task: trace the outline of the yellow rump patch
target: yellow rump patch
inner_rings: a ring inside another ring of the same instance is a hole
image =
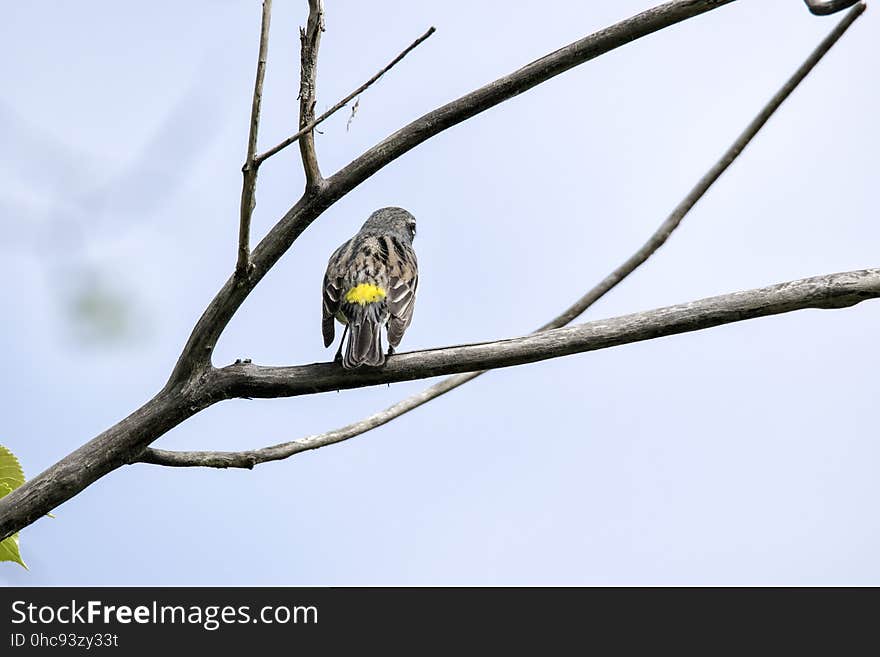
[[[386,297],[386,291],[377,285],[362,283],[350,289],[345,296],[345,301],[349,303],[355,303],[363,305],[380,301]]]

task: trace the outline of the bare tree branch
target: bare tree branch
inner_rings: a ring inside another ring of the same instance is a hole
[[[856,4],[860,0],[805,0],[805,3],[813,14],[818,15],[828,15],[839,12]]]
[[[260,164],[264,161],[298,140],[304,135],[311,132],[315,127],[344,107],[353,99],[367,89],[405,57],[414,49],[433,34],[437,30],[432,26],[389,63],[363,84],[296,133],[259,155],[255,159],[256,163]]]
[[[657,229],[643,246],[565,311],[534,332],[562,327],[571,322],[632,273],[662,246],[692,208],[736,159],[776,111],[838,40],[859,14],[855,11],[844,18],[812,52],[795,72],[774,95],[724,153]],[[147,463],[180,467],[250,468],[259,463],[284,459],[307,449],[314,449],[344,441],[376,428],[478,377],[487,371],[480,371],[454,375],[359,421],[334,430],[263,448],[237,452],[195,451],[179,452],[147,448],[140,460]]]
[[[286,459],[298,453],[338,443],[370,431],[475,378],[485,372],[473,372],[454,375],[385,409],[356,422],[334,430],[255,450],[229,452],[219,451],[172,451],[150,448],[145,450],[137,461],[150,464],[177,467],[251,468],[262,463]]]
[[[251,253],[252,270],[246,280],[229,279],[210,303],[198,321],[184,347],[167,384],[169,388],[182,385],[205,374],[210,368],[211,355],[217,340],[232,317],[253,289],[307,227],[329,207],[379,170],[433,136],[576,66],[664,28],[728,4],[735,0],[672,0],[595,33],[560,49],[518,70],[422,116],[396,132],[357,158],[326,181],[317,192],[307,193],[282,217]]]
[[[522,337],[484,343],[441,348],[397,354],[389,358],[383,368],[346,370],[334,362],[295,366],[263,366],[244,362],[214,370],[208,385],[225,398],[272,398],[296,396],[412,380],[447,374],[506,367],[717,326],[723,324],[808,308],[843,308],[880,296],[880,269],[869,269],[814,277],[747,291],[723,295],[670,307],[568,327],[548,330]]]
[[[309,14],[306,28],[301,30],[301,55],[300,110],[299,126],[301,130],[313,122],[316,97],[317,60],[321,37],[324,27],[324,17],[323,0],[309,0]],[[314,131],[310,130],[301,136],[299,143],[302,161],[306,179],[306,188],[309,193],[321,186],[323,180],[317,158],[314,140]]]
[[[865,300],[880,297],[880,269],[870,269],[814,277],[741,292],[712,297],[679,305],[561,328],[542,331],[528,336],[490,342],[397,354],[389,358],[383,367],[344,371],[336,362],[286,367],[273,367],[239,363],[215,370],[207,384],[214,394],[224,398],[272,398],[304,395],[425,378],[444,374],[501,368],[591,351],[809,308],[831,309],[852,306]],[[209,464],[215,467],[251,467],[255,464],[330,444],[326,438],[312,437],[249,453],[211,453]],[[165,465],[191,465],[196,453],[171,453],[152,449],[142,460]],[[357,423],[336,432],[337,443],[359,428]],[[406,400],[401,404],[418,404],[418,400]]]
[[[305,194],[279,221],[252,252],[252,269],[246,278],[231,276],[200,317],[164,389],[140,408],[0,500],[0,540],[30,524],[111,471],[138,458],[148,445],[172,428],[212,404],[232,396],[272,396],[301,394],[512,365],[722,324],[805,307],[840,307],[880,295],[880,270],[833,275],[755,291],[735,294],[664,310],[552,331],[495,344],[457,347],[393,356],[381,370],[343,373],[333,363],[291,368],[269,368],[245,365],[214,369],[210,361],[216,340],[246,297],[305,229],[332,204],[389,163],[426,140],[459,123],[588,60],[675,23],[727,4],[733,0],[672,0],[565,47],[417,119],[372,148],[317,187],[307,188]]]
[[[258,60],[252,106],[246,160],[242,169],[243,183],[240,205],[240,218],[238,252],[235,272],[239,276],[246,276],[250,265],[250,249],[249,240],[251,220],[255,204],[255,194],[258,164],[255,160],[264,78],[267,59],[269,32],[271,19],[272,0],[263,0]]]

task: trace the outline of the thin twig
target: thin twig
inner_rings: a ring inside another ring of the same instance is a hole
[[[350,115],[346,123],[346,132],[348,132],[357,112],[359,108],[359,103],[360,99],[359,97],[352,106],[351,110]]]
[[[314,111],[316,103],[317,60],[321,37],[324,27],[324,17],[323,0],[309,0],[309,14],[306,28],[301,30],[301,64],[299,126],[300,130],[314,122]],[[306,191],[316,190],[323,181],[316,153],[313,130],[307,130],[298,141],[306,182]]]
[[[643,246],[565,311],[539,328],[535,333],[565,326],[575,319],[632,273],[663,245],[693,207],[737,158],[770,118],[830,49],[862,10],[857,8],[840,23],[815,49],[754,118],[721,157],[706,173],[650,237]],[[224,468],[233,467],[251,468],[259,463],[287,458],[300,452],[333,444],[355,437],[380,426],[484,374],[485,370],[453,375],[389,407],[351,424],[331,431],[260,449],[237,452],[178,452],[148,449],[142,458],[147,462],[178,467],[195,466]]]
[[[412,51],[435,32],[435,28],[431,27],[390,62],[367,81],[303,128],[293,135],[254,158],[258,164],[269,158],[300,139],[304,135],[310,132],[318,125],[344,107],[354,98],[371,86]]]
[[[237,277],[246,277],[250,267],[250,232],[251,220],[255,204],[255,194],[258,165],[255,160],[263,87],[267,58],[269,34],[271,18],[272,0],[263,0],[262,16],[258,59],[251,114],[246,160],[242,169],[243,182],[240,205],[240,219],[237,264],[235,272]]]

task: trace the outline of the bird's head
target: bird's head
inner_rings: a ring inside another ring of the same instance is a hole
[[[365,223],[362,230],[369,233],[378,234],[388,234],[411,241],[416,235],[416,219],[410,212],[398,207],[385,207],[373,212]]]

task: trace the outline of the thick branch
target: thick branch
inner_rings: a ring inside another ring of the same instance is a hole
[[[113,470],[132,461],[145,447],[172,428],[211,404],[207,396],[189,397],[163,391],[129,416],[68,455],[63,459],[0,500],[0,536],[5,538],[40,518],[96,481]]]
[[[363,92],[378,80],[405,57],[414,49],[433,34],[437,29],[431,27],[390,62],[364,83],[314,120],[294,134],[256,157],[255,160],[258,165],[264,161],[298,140],[304,135],[311,132],[318,125],[344,107],[354,98]]]
[[[562,327],[571,322],[632,273],[662,246],[697,202],[736,159],[774,113],[835,43],[861,11],[858,7],[846,17],[818,46],[749,124],[722,156],[698,182],[641,248],[561,314],[541,327],[535,332]],[[148,448],[141,457],[141,461],[154,464],[181,467],[251,468],[258,463],[284,459],[305,450],[318,448],[350,439],[380,426],[480,376],[484,371],[454,375],[366,418],[338,429],[259,449],[234,452],[200,451],[178,452]]]
[[[253,267],[249,278],[238,283],[231,277],[213,299],[197,323],[179,358],[167,385],[172,387],[186,380],[195,373],[208,368],[215,343],[226,325],[252,290],[305,229],[327,208],[376,172],[419,144],[443,131],[578,65],[661,29],[727,4],[734,0],[674,0],[648,10],[571,44],[417,119],[370,149],[325,182],[317,193],[304,195],[278,222],[254,250],[251,259]]]
[[[250,249],[249,240],[251,220],[255,204],[255,193],[258,164],[255,160],[264,78],[267,59],[269,32],[271,18],[272,0],[263,0],[262,17],[257,69],[252,104],[246,160],[242,169],[243,177],[243,184],[240,203],[240,218],[238,252],[235,274],[241,277],[246,275],[250,265]]]
[[[301,55],[300,110],[299,128],[303,129],[314,121],[314,112],[316,101],[317,60],[321,37],[324,27],[324,19],[323,0],[309,0],[309,14],[306,28],[301,31]],[[318,188],[323,180],[317,158],[314,140],[314,130],[309,130],[299,140],[300,151],[306,179],[306,190],[312,191]]]
[[[344,370],[335,362],[292,367],[264,367],[243,363],[205,372],[198,386],[181,391],[164,391],[137,411],[0,500],[0,541],[26,526],[113,469],[136,459],[153,440],[189,417],[220,400],[233,397],[268,398],[292,396],[375,385],[455,373],[512,366],[703,329],[725,324],[808,308],[844,308],[880,296],[880,269],[870,269],[809,278],[759,289],[713,297],[699,301],[621,317],[541,332],[530,336],[493,342],[400,354],[390,357],[381,369]]]
[[[268,398],[287,397],[427,378],[440,375],[513,366],[707,328],[729,323],[808,308],[841,308],[880,296],[880,268],[808,278],[758,289],[713,297],[680,305],[564,328],[549,330],[522,337],[486,343],[440,348],[393,355],[382,368],[347,370],[335,363],[275,367],[244,363],[228,366],[212,372],[212,384],[223,397]]]
[[[344,370],[336,362],[287,367],[270,367],[241,362],[212,372],[208,386],[222,397],[271,398],[286,397],[378,385],[448,374],[508,367],[709,328],[725,324],[810,308],[830,309],[848,307],[869,299],[880,298],[880,269],[868,269],[809,278],[619,317],[536,333],[528,336],[486,343],[449,347],[393,355],[381,369]],[[281,458],[343,440],[360,427],[355,423],[338,431],[334,440],[308,438],[249,453],[214,452],[205,458],[207,465],[218,467],[250,467],[259,462]],[[151,449],[141,460],[162,465],[190,465],[198,453],[172,453]],[[401,403],[419,405],[417,399]],[[382,424],[382,415],[373,421]]]

